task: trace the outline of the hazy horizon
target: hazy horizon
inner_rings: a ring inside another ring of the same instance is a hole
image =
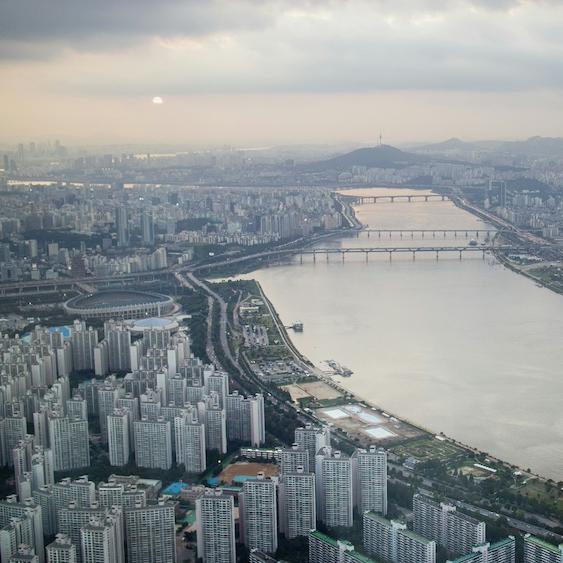
[[[133,7],[127,0],[101,1],[86,5],[65,0],[44,3],[37,0],[4,3],[0,8],[0,68],[5,86],[0,95],[1,143],[50,137],[78,144],[161,144],[258,146],[288,144],[375,143],[381,131],[387,144],[434,142],[457,136],[464,139],[521,139],[537,135],[553,137],[563,135],[563,42],[559,32],[563,18],[563,6],[553,1],[500,0],[344,1],[245,0],[201,2],[168,0],[158,3],[141,0]],[[159,96],[163,103],[152,103]]]

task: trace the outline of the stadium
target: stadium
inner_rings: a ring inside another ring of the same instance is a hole
[[[154,292],[147,292],[131,290],[108,290],[95,293],[73,297],[64,304],[65,311],[70,315],[85,318],[110,319],[131,319],[151,317],[158,317],[170,313],[174,307],[174,303],[171,297]]]

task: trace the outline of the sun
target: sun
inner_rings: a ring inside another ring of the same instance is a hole
[[[163,98],[159,96],[154,96],[152,100],[152,103],[156,105],[160,105],[164,103],[164,102]]]

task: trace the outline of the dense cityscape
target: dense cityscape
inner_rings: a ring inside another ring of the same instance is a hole
[[[335,0],[79,1],[6,0],[0,4],[0,297],[0,563],[563,563],[563,82],[563,4],[549,0]]]
[[[396,563],[562,561],[561,505],[530,500],[523,492],[531,480],[561,500],[560,485],[522,470],[392,416],[342,388],[338,380],[346,369],[337,365],[332,374],[312,365],[294,346],[261,287],[251,280],[217,281],[212,279],[320,251],[332,237],[362,233],[355,211],[365,203],[346,188],[369,185],[384,169],[356,164],[366,159],[365,148],[347,154],[326,173],[323,186],[295,186],[294,164],[282,163],[288,170],[282,186],[224,187],[209,185],[223,165],[210,164],[202,186],[126,181],[135,158],[84,157],[93,167],[80,178],[62,180],[60,169],[71,151],[56,143],[54,155],[39,144],[6,152],[2,194],[2,461],[4,477],[2,561],[158,562],[181,561],[379,561]],[[480,183],[458,184],[450,174],[428,184],[440,196],[487,218],[497,229],[491,252],[514,269],[533,263],[540,272],[558,256],[561,197],[557,187],[531,180],[527,170],[496,176],[494,165]],[[425,191],[401,191],[411,186],[402,169],[385,168],[386,182],[395,186],[395,197],[429,199]],[[248,171],[256,176],[263,164],[248,162],[233,183],[245,183]],[[368,149],[368,159],[388,158],[391,146]],[[151,156],[153,176],[164,163]],[[484,171],[479,164],[466,165],[477,177]],[[430,164],[415,169],[419,176],[434,169]],[[60,159],[44,168],[43,155]],[[30,179],[40,166],[44,180]],[[112,178],[101,183],[99,176],[104,170]],[[232,161],[245,158],[233,150]]]

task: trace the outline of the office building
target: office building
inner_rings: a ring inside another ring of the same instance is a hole
[[[239,506],[241,538],[249,550],[259,549],[267,553],[275,553],[277,549],[278,524],[277,519],[277,483],[271,479],[266,479],[263,473],[259,473],[255,479],[250,479],[244,482],[242,491],[239,497]]]
[[[236,563],[235,535],[234,500],[231,495],[225,495],[220,488],[206,491],[196,501],[197,549],[198,557],[202,558],[204,563]]]
[[[437,502],[425,495],[417,494],[413,496],[414,531],[425,537],[433,540],[453,555],[460,555],[471,552],[472,548],[477,545],[481,545],[485,543],[486,526],[484,522],[480,521],[475,518],[457,511],[456,507],[450,504]]]
[[[120,204],[116,209],[115,218],[117,241],[118,246],[123,247],[128,247],[130,239],[129,222],[129,216],[127,207],[123,204]]]
[[[155,241],[155,232],[153,215],[152,211],[148,210],[143,210],[141,213],[141,225],[142,239],[144,244],[150,246],[154,245]]]

